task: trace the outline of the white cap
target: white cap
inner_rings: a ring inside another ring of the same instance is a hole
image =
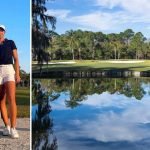
[[[0,29],[1,27],[5,32],[6,29],[4,25],[0,25]]]

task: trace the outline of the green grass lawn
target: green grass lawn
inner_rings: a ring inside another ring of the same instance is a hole
[[[114,61],[112,60],[105,61],[95,60],[81,60],[79,61],[74,61],[77,63],[71,64],[49,64],[48,67],[48,71],[72,71],[89,70],[87,71],[94,70],[116,70],[116,69],[120,70],[124,69],[123,70],[143,71],[150,71],[150,60],[144,60],[144,62],[134,63],[111,63],[107,61]],[[35,72],[39,72],[39,65],[34,64],[33,67],[33,73]],[[47,68],[47,65],[43,65],[42,67],[43,71],[45,70],[46,72]],[[51,61],[54,62],[60,62],[59,60],[57,61]],[[138,61],[136,60],[128,60],[131,61]],[[64,60],[64,62],[70,62],[65,60]]]
[[[17,87],[16,94],[16,100],[17,104],[18,112],[17,116],[20,117],[30,117],[30,88],[22,87],[24,88],[20,87]]]
[[[17,111],[17,117],[30,117],[30,88],[28,87],[29,88],[23,87],[17,87],[16,92],[16,97],[17,109],[18,113]]]

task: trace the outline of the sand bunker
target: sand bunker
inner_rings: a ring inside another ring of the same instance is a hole
[[[115,60],[113,61],[106,61],[109,63],[143,63],[144,61],[145,60],[140,60],[134,61],[130,60],[124,61],[126,60],[118,61],[120,60]]]
[[[67,62],[50,62],[47,64],[73,64],[77,62],[74,61],[71,61]],[[45,64],[46,64],[46,63],[45,62]]]

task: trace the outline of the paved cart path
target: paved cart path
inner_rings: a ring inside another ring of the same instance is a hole
[[[2,121],[2,119],[0,119],[0,150],[30,150],[30,119],[28,118],[18,118],[17,121],[17,129],[20,137],[18,138],[20,139],[12,139],[12,138],[8,136],[4,136],[3,137],[2,132],[4,125]]]

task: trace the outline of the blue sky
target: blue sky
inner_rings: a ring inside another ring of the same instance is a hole
[[[1,11],[0,24],[1,24],[5,25],[6,29],[6,38],[14,40],[16,44],[18,51],[20,64],[21,68],[27,72],[31,71],[30,70],[30,0],[4,0],[2,1],[1,2]]]
[[[56,29],[55,31],[59,33],[63,33],[67,30],[73,29],[74,30],[79,29],[93,31],[101,31],[105,33],[118,33],[123,31],[129,28],[133,29],[134,32],[141,32],[143,33],[145,37],[150,38],[150,12],[149,14],[150,6],[150,0],[97,0],[55,0],[47,2],[47,10],[46,14],[54,15],[57,19]]]

